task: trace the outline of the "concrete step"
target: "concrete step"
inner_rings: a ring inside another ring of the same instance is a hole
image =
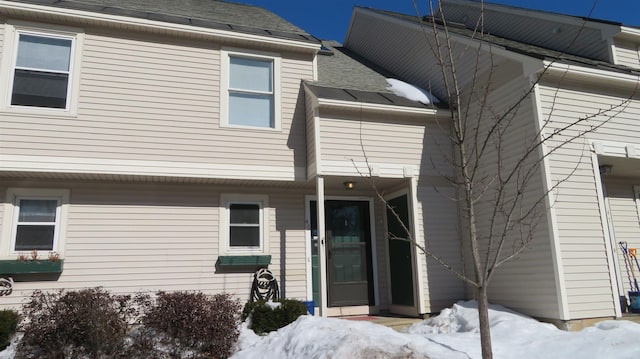
[[[620,319],[623,320],[627,320],[640,324],[640,313],[624,313]]]
[[[407,317],[383,316],[356,316],[352,317],[341,317],[341,319],[353,320],[357,320],[368,321],[377,324],[386,326],[398,331],[411,325],[418,322],[420,322],[424,319],[417,318]]]

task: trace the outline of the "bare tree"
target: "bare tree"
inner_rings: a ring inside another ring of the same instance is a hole
[[[463,233],[463,255],[468,256],[469,270],[458,270],[412,235],[407,225],[385,199],[384,193],[377,187],[371,173],[360,173],[368,180],[378,197],[402,225],[407,237],[394,235],[391,239],[408,241],[432,260],[440,264],[472,288],[478,307],[482,354],[484,359],[492,358],[492,351],[489,318],[488,286],[499,268],[525,251],[535,239],[541,237],[535,230],[546,216],[550,203],[547,197],[572,176],[584,158],[578,158],[572,171],[546,188],[540,185],[541,172],[544,161],[562,147],[569,145],[581,146],[583,154],[587,135],[597,130],[625,109],[630,99],[637,95],[637,88],[617,105],[600,110],[588,115],[576,117],[571,123],[560,125],[553,123],[551,115],[536,123],[533,116],[522,112],[532,106],[532,94],[554,63],[563,59],[564,54],[559,52],[536,74],[534,80],[524,79],[518,84],[519,96],[508,96],[512,102],[501,101],[505,96],[499,91],[495,81],[496,67],[493,38],[484,33],[484,8],[480,0],[480,14],[474,29],[468,29],[461,35],[447,21],[443,7],[447,0],[441,0],[435,5],[429,0],[432,16],[423,18],[421,24],[425,40],[439,68],[439,94],[449,105],[449,118],[439,120],[453,146],[453,150],[441,153],[455,170],[449,180],[458,192],[457,204],[461,213]],[[460,45],[460,36],[465,36],[473,41]],[[555,79],[557,87],[565,79],[561,76]],[[365,145],[361,141],[362,150],[368,165]],[[418,3],[412,0],[419,18]]]

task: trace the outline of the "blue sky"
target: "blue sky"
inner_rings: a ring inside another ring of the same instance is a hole
[[[412,0],[227,0],[229,1],[250,4],[266,8],[315,36],[324,39],[343,41],[349,22],[354,5],[375,8],[409,14],[415,14]],[[627,25],[640,26],[640,0],[492,0],[491,2],[508,5],[580,16],[588,16],[591,10],[595,6],[591,17],[599,19],[621,22]],[[422,15],[428,13],[428,0],[415,0]]]

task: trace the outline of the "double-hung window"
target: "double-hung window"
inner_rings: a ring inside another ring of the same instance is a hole
[[[25,22],[17,20],[9,20],[5,24],[0,70],[0,109],[14,112],[41,113],[76,116],[77,112],[77,97],[79,85],[78,81],[81,58],[81,50],[85,32],[80,28]]]
[[[250,56],[243,54],[224,52],[225,66],[223,70],[224,83],[227,87],[223,89],[223,124],[230,126],[273,129],[279,128],[278,67],[279,62],[277,57],[255,56]]]
[[[69,104],[70,80],[71,61],[74,41],[72,37],[48,35],[36,33],[17,31],[17,43],[10,102],[11,106],[24,106],[63,109],[67,109]]]
[[[266,218],[267,206],[267,196],[261,195],[223,194],[221,197],[222,206],[221,237],[224,242],[223,251],[228,254],[239,253],[264,253],[266,248],[267,238]]]
[[[11,258],[20,253],[28,253],[33,251],[44,252],[56,252],[63,256],[64,244],[64,237],[69,200],[69,190],[63,189],[42,189],[20,188],[8,188],[7,193],[7,199],[5,203],[2,225],[2,241],[0,247],[0,257],[7,257]]]
[[[60,199],[28,198],[22,198],[18,197],[16,201],[16,222],[14,251],[54,251],[55,246],[56,232],[58,225]]]

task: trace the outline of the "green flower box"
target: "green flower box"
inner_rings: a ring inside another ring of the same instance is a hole
[[[268,266],[271,261],[271,255],[240,255],[236,256],[233,255],[229,256],[218,256],[218,265],[221,266]]]
[[[63,260],[52,261],[46,260],[27,261],[9,260],[0,260],[0,274],[27,274],[50,273],[61,273],[63,269]]]

